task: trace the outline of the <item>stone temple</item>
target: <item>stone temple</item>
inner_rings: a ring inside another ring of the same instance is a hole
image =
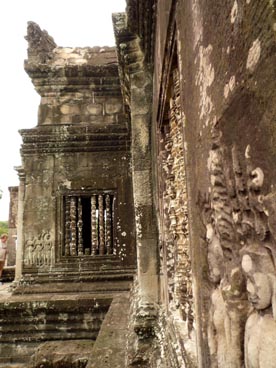
[[[17,235],[16,272],[11,291],[1,296],[0,367],[57,368],[126,368],[130,367],[165,368],[276,368],[276,66],[276,3],[272,0],[175,0],[126,0],[126,13],[112,14],[116,45],[112,47],[65,48],[57,46],[52,36],[30,21],[27,30],[28,52],[25,69],[41,98],[36,128],[20,130],[23,141],[21,149],[22,166],[17,168],[20,180],[19,187],[9,189],[14,203],[10,231]]]

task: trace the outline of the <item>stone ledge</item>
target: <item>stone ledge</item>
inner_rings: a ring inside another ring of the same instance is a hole
[[[130,289],[132,282],[132,276],[128,280],[114,281],[109,280],[108,282],[104,281],[86,282],[67,282],[57,281],[50,283],[42,283],[38,282],[33,284],[25,285],[24,284],[17,286],[12,295],[23,295],[25,296],[30,295],[31,299],[36,294],[42,294],[47,295],[50,293],[58,293],[58,295],[63,295],[67,293],[73,294],[74,293],[90,293],[97,294],[97,298],[98,296],[104,293],[111,295],[127,291]]]

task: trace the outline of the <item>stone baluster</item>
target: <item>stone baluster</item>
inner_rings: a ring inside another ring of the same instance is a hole
[[[92,195],[91,198],[91,234],[92,246],[92,250],[91,254],[94,255],[96,255],[98,251],[98,230],[96,212],[96,195]]]
[[[65,256],[69,256],[70,254],[70,232],[71,234],[70,225],[71,227],[70,220],[70,199],[71,198],[67,197],[65,199]]]
[[[76,209],[77,211],[76,204],[76,197],[71,197],[70,202],[70,224],[71,232],[70,251],[71,255],[73,256],[77,255],[76,248],[77,229],[76,216]]]
[[[106,248],[106,253],[108,254],[112,254],[111,234],[111,200],[110,195],[107,194],[105,197],[106,216],[105,221],[105,230]]]
[[[82,255],[84,254],[83,249],[83,241],[82,230],[83,226],[82,213],[82,206],[81,199],[79,196],[78,201],[78,220],[77,224],[78,230],[78,255]]]
[[[99,195],[98,197],[99,203],[99,232],[100,238],[99,249],[99,253],[100,255],[104,255],[105,253],[105,239],[104,228],[105,230],[104,221],[104,210],[103,199],[103,195]]]

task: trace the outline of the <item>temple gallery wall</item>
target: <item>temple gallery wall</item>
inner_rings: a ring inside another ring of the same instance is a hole
[[[36,128],[20,130],[23,141],[21,149],[22,165],[18,168],[19,188],[10,188],[15,202],[10,228],[17,235],[16,274],[12,292],[0,301],[0,309],[8,318],[2,320],[0,342],[0,367],[16,362],[19,367],[65,367],[234,368],[276,368],[276,136],[275,132],[276,102],[276,27],[275,2],[270,0],[203,1],[199,0],[126,0],[126,13],[115,13],[112,17],[116,45],[112,47],[68,48],[57,46],[53,38],[33,22],[29,22],[27,31],[28,53],[25,69],[41,98]],[[68,353],[62,346],[64,341],[72,347]]]

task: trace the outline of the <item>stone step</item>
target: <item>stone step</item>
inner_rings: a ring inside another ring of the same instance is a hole
[[[13,344],[0,344],[0,368],[26,368],[30,366],[30,361],[35,362],[40,359],[41,361],[48,359],[54,361],[65,358],[69,360],[68,358],[73,361],[79,358],[89,358],[93,349],[94,341],[89,339],[85,339],[79,340],[74,339],[65,341],[55,340],[45,342],[29,343],[27,342],[18,344],[16,349]],[[67,365],[63,365],[65,368]]]
[[[41,332],[41,331],[32,332],[24,334],[24,332],[20,333],[16,333],[12,332],[12,336],[10,335],[1,336],[0,343],[9,343],[14,342],[18,343],[23,342],[39,342],[56,340],[60,340],[64,341],[74,339],[74,340],[81,339],[87,339],[96,340],[99,330],[93,331],[85,331],[81,329],[78,329],[74,331],[66,331],[62,332],[52,331]]]
[[[13,295],[5,289],[2,290],[0,301],[0,367],[6,367],[10,364],[25,364],[26,368],[31,355],[35,352],[39,344],[46,342],[56,341],[60,341],[65,345],[72,340],[77,341],[89,341],[93,343],[96,339],[102,323],[112,301],[113,295],[106,295],[90,293],[70,294],[55,294],[45,293],[41,294]]]
[[[34,356],[37,360],[42,359],[43,354],[49,352],[52,360],[59,359],[69,363],[68,367],[74,366],[76,359],[86,359],[90,362],[94,361],[94,355],[99,364],[101,357],[100,347],[105,339],[111,337],[110,364],[113,360],[113,353],[118,353],[115,347],[122,351],[117,344],[124,345],[125,341],[120,339],[125,335],[129,305],[128,293],[114,293],[103,294],[99,292],[94,293],[88,292],[56,294],[52,293],[13,295],[8,288],[1,286],[0,291],[0,368],[14,368],[29,367],[30,357]],[[101,330],[101,337],[94,349],[93,345],[98,337]],[[108,316],[104,324],[105,328],[102,331],[103,321]],[[114,356],[117,365],[118,358]],[[122,354],[120,361],[124,358]]]
[[[31,366],[39,367],[43,362],[48,361],[49,366],[56,366],[57,362],[61,363],[57,366],[68,367],[80,367],[85,366],[80,363],[85,362],[92,358],[92,353],[94,342],[90,340],[71,340],[66,342],[60,341],[49,341],[39,345],[36,350],[31,360],[32,362]]]
[[[133,280],[133,275],[128,277],[124,276],[127,279],[117,280],[111,280],[102,276],[101,280],[88,281],[82,280],[78,282],[74,281],[72,282],[66,281],[62,281],[57,277],[51,282],[49,282],[49,277],[46,278],[47,282],[43,282],[41,279],[39,283],[25,283],[17,285],[14,291],[14,295],[39,294],[43,294],[56,293],[60,294],[79,293],[95,293],[103,294],[118,293],[130,290]]]
[[[27,367],[27,364],[30,360],[30,356],[36,351],[39,344],[37,343],[19,343],[21,344],[13,343],[1,343],[0,346],[0,367],[5,367],[5,368],[10,366],[12,367],[17,365],[21,365],[25,368]]]

